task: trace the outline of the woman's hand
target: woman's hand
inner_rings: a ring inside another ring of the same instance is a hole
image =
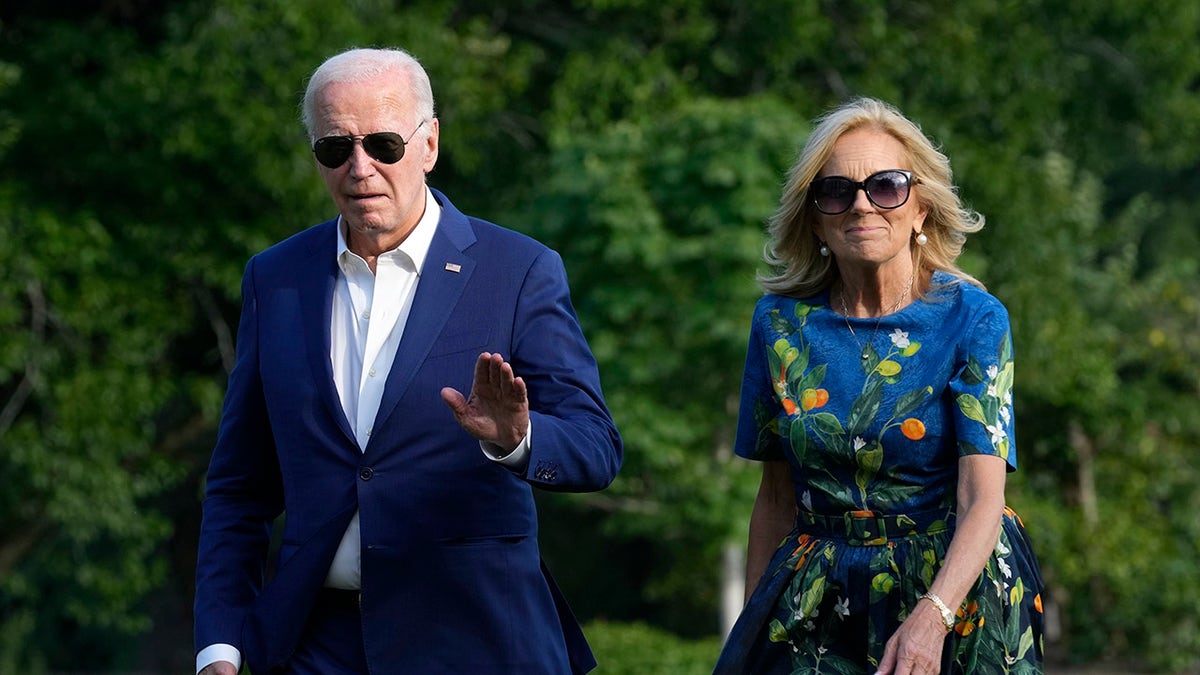
[[[947,631],[937,610],[931,602],[923,601],[917,604],[913,611],[887,642],[884,653],[876,675],[937,675],[940,671],[941,661],[945,638]]]

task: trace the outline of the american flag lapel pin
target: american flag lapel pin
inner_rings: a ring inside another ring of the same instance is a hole
[[[459,264],[447,262],[445,265],[444,269],[451,272],[458,273],[461,271],[461,265]]]

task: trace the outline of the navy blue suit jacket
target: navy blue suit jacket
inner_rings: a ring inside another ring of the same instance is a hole
[[[330,360],[331,305],[336,276],[336,219],[313,227],[254,256],[246,266],[236,363],[229,380],[218,437],[209,469],[199,550],[195,606],[196,649],[219,642],[235,645],[256,673],[284,664],[294,648],[341,538],[355,511],[360,512],[363,627],[367,657],[373,673],[581,673],[596,665],[576,621],[540,559],[532,486],[557,491],[598,491],[613,481],[622,460],[621,440],[602,398],[597,368],[574,313],[560,256],[528,237],[460,213],[442,193],[433,192],[443,209],[366,450],[360,451],[335,389]],[[502,354],[527,384],[533,433],[529,467],[520,475],[484,457],[477,441],[463,431],[439,395],[444,385],[469,392],[477,356],[484,351]],[[286,511],[275,575],[265,582],[271,523]]]

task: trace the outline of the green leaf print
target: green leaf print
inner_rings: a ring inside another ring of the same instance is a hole
[[[1014,365],[1012,361],[1006,361],[999,372],[995,381],[996,396],[997,400],[1002,404],[1007,400],[1007,397],[1013,386],[1014,369]]]
[[[1018,578],[1012,587],[1010,593],[1010,602],[1013,607],[1019,606],[1024,597],[1024,585],[1022,579]]]
[[[769,628],[769,640],[772,642],[776,642],[781,643],[790,641],[789,640],[788,632],[782,623],[777,619],[772,619]]]
[[[984,371],[974,356],[968,356],[968,363],[965,371],[961,379],[968,385],[974,386],[983,383],[986,379]]]
[[[899,398],[894,409],[893,414],[893,418],[901,418],[917,408],[933,391],[931,386],[926,386],[925,388],[916,390],[903,395]]]
[[[879,362],[875,369],[879,374],[887,378],[891,378],[902,371],[902,366],[896,361],[890,359],[886,359]]]
[[[796,380],[808,369],[810,360],[810,347],[806,344],[803,349],[798,354],[794,362],[788,364],[789,373],[788,380],[789,385]],[[802,388],[795,388],[794,392],[802,391]]]
[[[968,394],[962,394],[956,399],[960,409],[966,417],[973,420],[986,425],[987,423],[981,403],[975,396]]]
[[[779,447],[780,437],[777,419],[773,411],[768,409],[761,399],[755,403],[753,411],[755,423],[759,430],[755,446],[755,456],[768,456],[772,449]]]
[[[922,486],[902,486],[887,484],[883,487],[872,488],[869,493],[870,497],[871,507],[876,510],[887,511],[894,505],[908,502],[923,490]]]
[[[819,606],[825,595],[826,583],[826,576],[820,576],[815,579],[809,587],[803,591],[800,601],[799,610],[804,618],[808,618],[812,617]]]
[[[872,443],[858,450],[855,458],[858,465],[855,479],[865,502],[867,491],[867,487],[877,474],[883,460],[883,449],[877,443]]]
[[[1034,638],[1032,628],[1031,626],[1026,628],[1019,641],[1017,656],[1018,661],[1024,658],[1029,649],[1033,647],[1034,643]]]
[[[793,419],[790,424],[789,435],[793,453],[797,459],[799,465],[804,466],[805,459],[807,452],[807,431],[804,424],[798,419]]]
[[[804,375],[802,379],[795,389],[798,393],[808,389],[817,389],[823,381],[827,368],[826,364],[820,364]]]
[[[817,431],[827,436],[836,435],[844,435],[845,432],[839,419],[834,414],[828,413],[816,413],[811,418],[812,422]]]
[[[864,393],[854,402],[847,418],[847,427],[851,436],[861,435],[878,413],[882,398],[882,381],[876,379],[867,382]]]
[[[789,321],[781,316],[779,310],[772,310],[770,313],[770,323],[773,331],[784,336],[789,336],[798,329]]]
[[[895,578],[890,574],[885,572],[877,574],[872,580],[871,585],[871,603],[874,604],[878,598],[888,595],[891,591],[895,584]]]
[[[773,384],[781,378],[784,372],[782,353],[786,350],[786,340],[778,340],[773,349],[767,349],[767,366],[769,376]],[[780,349],[781,342],[784,346],[784,349]]]
[[[864,374],[871,375],[874,371],[879,362],[879,357],[873,346],[869,344],[863,350],[867,357],[866,359],[861,359],[861,364]]]

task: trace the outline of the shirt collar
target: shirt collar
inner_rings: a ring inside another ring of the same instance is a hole
[[[441,207],[427,186],[425,192],[425,207],[423,215],[416,226],[402,242],[399,246],[379,256],[380,259],[394,258],[396,254],[403,254],[411,260],[419,276],[441,216]],[[339,214],[337,225],[337,247],[336,258],[339,262],[344,260],[346,256],[356,255],[348,249],[346,238],[346,225]]]

